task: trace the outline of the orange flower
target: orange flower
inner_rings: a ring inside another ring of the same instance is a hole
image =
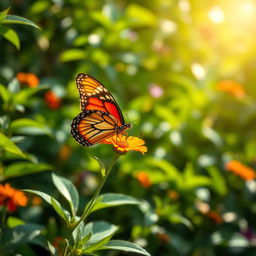
[[[64,144],[65,145],[62,145],[58,154],[59,159],[60,161],[64,161],[68,159],[71,153],[71,150],[69,146]]]
[[[19,72],[16,76],[17,80],[21,83],[27,84],[29,87],[33,88],[37,87],[39,83],[39,79],[35,74],[31,73],[27,73]]]
[[[177,200],[179,197],[179,193],[178,195],[177,191],[173,190],[168,190],[167,193],[168,197],[173,200]]]
[[[219,82],[217,86],[217,90],[219,91],[226,92],[237,98],[243,98],[245,96],[245,92],[244,89],[241,84],[238,83],[234,81],[230,80],[224,80],[220,82]]]
[[[0,185],[0,205],[2,205],[6,206],[8,211],[11,212],[15,211],[16,210],[18,206],[26,206],[28,200],[25,194],[21,191],[15,189],[10,186],[11,185],[7,183],[4,185]]]
[[[54,110],[59,108],[61,105],[61,100],[53,91],[49,91],[45,94],[44,99],[46,103],[49,108]]]
[[[162,242],[165,243],[169,243],[170,241],[170,236],[166,233],[162,233],[160,232],[156,234],[157,238]]]
[[[142,153],[143,155],[146,151],[147,153],[147,147],[144,145],[145,143],[142,139],[132,136],[115,135],[103,141],[102,143],[107,144],[112,144],[115,151],[120,154],[124,154],[128,152],[129,151],[138,151]]]
[[[147,188],[151,186],[151,182],[147,173],[145,172],[138,172],[136,175],[136,179],[138,180],[142,187],[143,186],[145,188]]]
[[[212,220],[215,224],[219,224],[223,223],[223,219],[222,217],[218,212],[210,210],[210,211],[207,212],[206,215],[208,218]]]
[[[238,176],[245,180],[250,180],[255,179],[256,175],[254,170],[251,168],[244,165],[238,161],[234,160],[233,161],[229,161],[225,166],[225,169],[232,172]]]
[[[36,206],[41,204],[42,203],[42,199],[41,198],[37,196],[33,196],[32,201],[32,205]]]

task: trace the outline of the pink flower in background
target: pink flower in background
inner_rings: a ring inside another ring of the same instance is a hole
[[[159,85],[152,83],[151,85],[150,83],[149,91],[152,97],[157,98],[161,97],[163,94],[163,90]]]

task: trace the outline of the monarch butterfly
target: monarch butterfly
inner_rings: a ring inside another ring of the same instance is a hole
[[[124,118],[122,113],[117,103],[111,94],[100,82],[90,75],[81,73],[77,75],[76,80],[76,84],[79,92],[80,98],[80,106],[82,112],[75,117],[72,122],[71,127],[71,133],[77,142],[84,146],[90,146],[101,142],[110,137],[114,135],[123,134],[126,130],[132,126],[129,124],[125,124]]]

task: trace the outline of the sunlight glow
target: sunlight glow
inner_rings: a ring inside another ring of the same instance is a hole
[[[209,12],[208,15],[209,19],[215,24],[219,24],[223,22],[225,20],[225,16],[224,12],[222,8],[218,6],[214,6]]]

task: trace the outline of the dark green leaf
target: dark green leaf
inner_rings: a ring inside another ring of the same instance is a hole
[[[5,234],[5,238],[6,242],[4,246],[4,250],[8,251],[12,250],[17,247],[21,245],[21,244],[25,244],[32,241],[34,239],[41,234],[41,229],[42,231],[43,227],[38,225],[32,224],[26,224],[24,225],[20,225],[15,227],[15,228],[8,230],[6,230]]]

